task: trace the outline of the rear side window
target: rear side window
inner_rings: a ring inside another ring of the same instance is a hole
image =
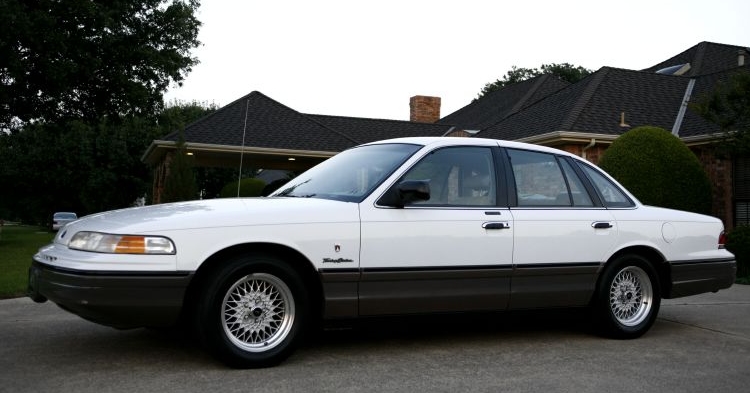
[[[518,207],[590,207],[594,205],[583,184],[573,169],[568,163],[552,154],[521,150],[507,149],[514,177]]]
[[[592,167],[583,164],[579,164],[586,174],[591,180],[593,184],[600,196],[606,207],[631,207],[635,205],[627,196],[624,192],[606,177]]]

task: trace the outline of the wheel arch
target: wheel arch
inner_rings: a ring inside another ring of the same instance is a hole
[[[300,252],[287,246],[273,243],[245,243],[228,247],[218,251],[206,259],[197,269],[186,291],[183,310],[183,314],[188,314],[192,311],[190,306],[195,304],[194,298],[200,294],[200,289],[211,276],[222,267],[223,261],[240,255],[255,254],[264,254],[274,256],[283,260],[297,272],[307,288],[310,298],[310,304],[312,308],[310,315],[314,318],[321,318],[323,309],[323,295],[322,284],[312,263]]]
[[[660,291],[659,296],[664,298],[664,294],[669,293],[669,287],[671,284],[671,273],[669,265],[661,252],[652,247],[644,245],[636,245],[620,249],[609,258],[603,267],[602,271],[606,268],[609,263],[626,254],[633,254],[638,255],[646,259],[652,266],[658,277]],[[597,283],[602,277],[600,273]]]

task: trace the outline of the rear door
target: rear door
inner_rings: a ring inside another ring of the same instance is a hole
[[[523,308],[587,305],[594,289],[598,272],[614,246],[618,235],[617,222],[604,206],[578,167],[566,156],[521,149],[506,149],[511,191],[510,202],[514,225],[514,270],[511,289],[510,308]]]

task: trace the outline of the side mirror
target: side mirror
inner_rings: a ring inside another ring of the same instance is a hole
[[[416,201],[426,201],[430,199],[430,189],[428,180],[408,180],[400,182],[390,189],[382,196],[378,202],[379,205],[401,208]]]

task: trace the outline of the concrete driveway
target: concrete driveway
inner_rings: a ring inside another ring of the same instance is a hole
[[[331,329],[314,336],[287,361],[274,369],[236,370],[226,368],[185,337],[143,329],[120,331],[90,323],[65,312],[50,303],[36,304],[27,299],[0,300],[0,392],[234,392],[322,392],[327,391],[360,392],[659,392],[738,392],[750,390],[750,286],[737,285],[718,293],[664,301],[656,324],[643,338],[627,341],[610,340],[593,335],[580,319],[582,313],[570,310],[505,314],[498,316],[407,318],[374,321],[344,329]]]

